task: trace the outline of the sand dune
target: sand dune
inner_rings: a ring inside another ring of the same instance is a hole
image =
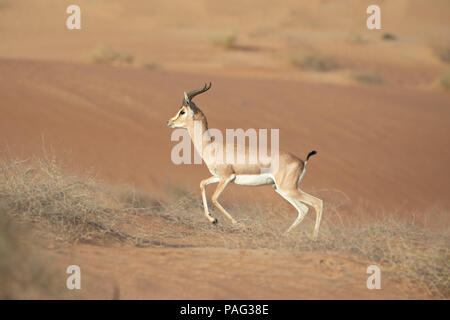
[[[185,184],[195,190],[200,180],[210,175],[204,165],[174,165],[170,160],[170,150],[176,143],[170,141],[171,130],[166,126],[166,121],[177,111],[183,91],[197,87],[207,80],[213,81],[213,89],[198,99],[198,105],[206,112],[211,128],[280,128],[280,147],[303,157],[311,150],[318,149],[319,155],[312,160],[302,187],[325,197],[339,196],[335,190],[340,190],[348,196],[351,204],[367,201],[381,209],[392,210],[410,209],[423,210],[430,207],[450,205],[447,195],[450,157],[448,118],[450,114],[448,95],[397,88],[391,89],[345,87],[328,84],[314,84],[297,81],[236,79],[218,76],[188,75],[171,72],[62,63],[10,60],[1,60],[0,65],[0,87],[2,99],[1,136],[4,150],[25,156],[41,152],[44,144],[78,169],[92,168],[102,177],[110,181],[132,184],[158,194],[169,182]],[[245,198],[261,196],[282,201],[266,188],[233,187],[223,196],[237,197],[237,193],[245,193]]]

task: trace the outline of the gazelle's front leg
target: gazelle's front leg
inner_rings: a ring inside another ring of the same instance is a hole
[[[235,179],[235,174],[232,174],[232,175],[225,179],[220,180],[218,185],[212,197],[212,201],[215,206],[230,220],[232,224],[236,224],[237,223],[235,219],[222,207],[218,201],[218,198],[223,191],[229,183]]]
[[[210,214],[208,208],[208,206],[206,196],[205,186],[209,184],[219,182],[219,178],[213,176],[213,177],[208,178],[201,181],[200,186],[202,197],[203,204],[204,208],[204,213],[208,220],[214,224],[217,223],[217,219],[213,218]]]

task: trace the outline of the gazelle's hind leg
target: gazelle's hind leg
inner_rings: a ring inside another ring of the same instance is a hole
[[[282,191],[274,186],[274,190],[290,203],[290,204],[294,206],[298,212],[298,215],[296,219],[291,226],[287,229],[286,233],[290,232],[290,231],[298,225],[304,218],[309,210],[308,207],[303,204],[298,200],[293,197],[288,196]]]
[[[322,200],[304,192],[298,189],[299,195],[297,199],[311,206],[315,209],[316,213],[316,220],[313,235],[313,239],[317,239],[318,234],[323,210],[323,202]]]

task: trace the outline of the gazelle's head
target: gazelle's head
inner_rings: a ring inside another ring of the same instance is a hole
[[[205,120],[205,117],[201,111],[195,104],[192,100],[195,96],[205,92],[211,88],[211,82],[208,87],[206,83],[202,89],[194,90],[187,93],[185,92],[181,107],[175,115],[175,116],[169,119],[167,123],[169,127],[174,128],[187,128],[193,126],[194,120]]]

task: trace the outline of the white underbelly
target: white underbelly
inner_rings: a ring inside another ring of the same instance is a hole
[[[265,185],[272,184],[274,183],[274,179],[272,175],[270,174],[261,174],[259,175],[256,174],[252,175],[236,175],[235,180],[233,181],[235,184],[242,185],[256,186],[261,185]]]

